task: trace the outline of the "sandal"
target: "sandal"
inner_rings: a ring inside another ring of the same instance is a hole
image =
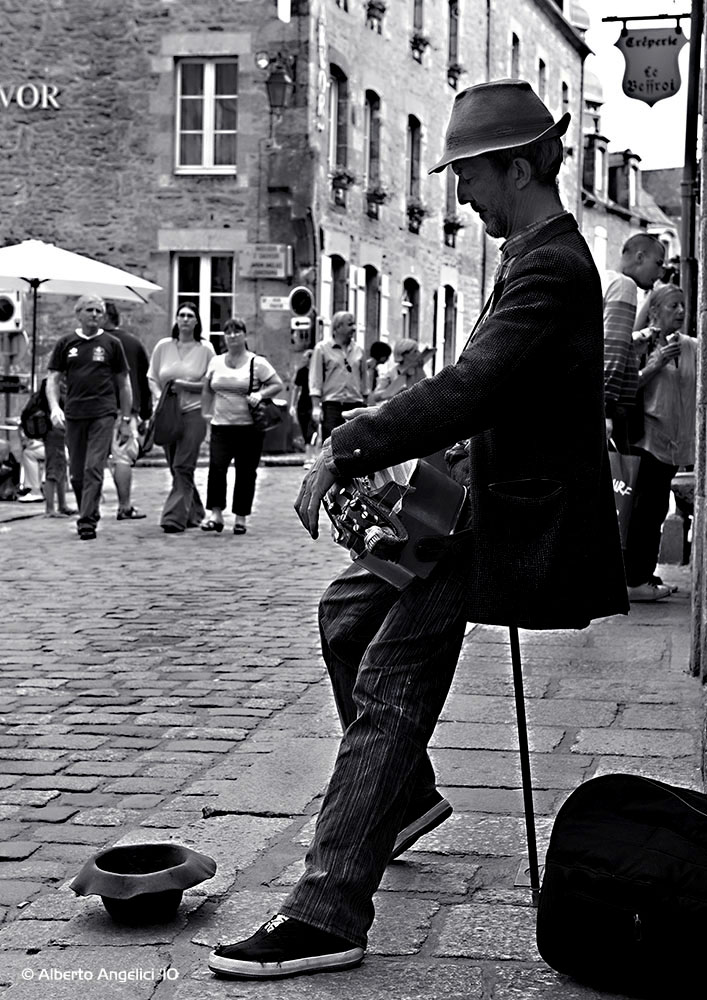
[[[233,528],[233,535],[242,535],[246,533],[246,526],[241,524],[235,524]]]
[[[202,531],[219,533],[223,531],[224,527],[223,522],[219,522],[212,519],[210,519],[200,525]]]

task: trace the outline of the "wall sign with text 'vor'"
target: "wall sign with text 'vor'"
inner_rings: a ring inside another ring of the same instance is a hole
[[[678,56],[687,39],[678,24],[678,27],[649,29],[624,29],[615,45],[623,53],[626,63],[623,81],[623,89],[627,96],[643,101],[651,107],[659,101],[673,96],[679,91],[681,84]]]

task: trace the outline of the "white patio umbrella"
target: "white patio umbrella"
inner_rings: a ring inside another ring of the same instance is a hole
[[[32,348],[31,371],[32,391],[35,387],[37,312],[37,294],[75,295],[91,294],[104,298],[146,303],[148,295],[162,288],[158,285],[118,268],[38,240],[31,239],[0,249],[0,288],[7,291],[32,292]]]

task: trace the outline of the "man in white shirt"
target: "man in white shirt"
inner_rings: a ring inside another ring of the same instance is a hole
[[[315,424],[321,423],[323,441],[328,439],[333,429],[343,424],[345,411],[365,405],[367,394],[367,368],[363,350],[353,341],[355,330],[355,317],[349,312],[336,312],[332,320],[332,340],[317,343],[314,347],[309,370],[309,387],[312,404],[312,419]]]

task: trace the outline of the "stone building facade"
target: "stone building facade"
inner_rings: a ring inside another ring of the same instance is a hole
[[[435,347],[434,370],[455,358],[492,279],[498,252],[468,209],[458,209],[450,176],[426,174],[442,152],[444,131],[455,94],[465,86],[508,75],[530,79],[556,117],[568,109],[573,115],[560,183],[565,204],[576,212],[581,190],[583,60],[589,51],[558,0],[232,0],[4,0],[4,41],[0,54],[0,198],[3,205],[2,244],[38,238],[138,273],[163,287],[146,305],[121,309],[126,327],[139,333],[148,348],[169,331],[179,300],[197,299],[205,324],[214,334],[234,311],[247,319],[250,347],[268,355],[287,380],[307,337],[293,338],[286,296],[296,285],[311,288],[314,305],[312,336],[325,336],[333,310],[350,307],[357,315],[357,336],[362,344],[408,335]],[[40,367],[57,335],[71,323],[71,302],[40,297]],[[276,67],[293,81],[288,107],[271,112],[267,85]]]
[[[664,245],[666,261],[680,255],[679,221],[665,212],[645,181],[640,166],[641,156],[629,149],[613,150],[610,146],[610,139],[603,134],[601,123],[601,110],[603,103],[603,94],[600,80],[588,72],[585,81],[584,149],[582,190],[582,229],[600,271],[615,269],[620,259],[621,248],[628,237],[638,232],[645,232],[658,237]]]

